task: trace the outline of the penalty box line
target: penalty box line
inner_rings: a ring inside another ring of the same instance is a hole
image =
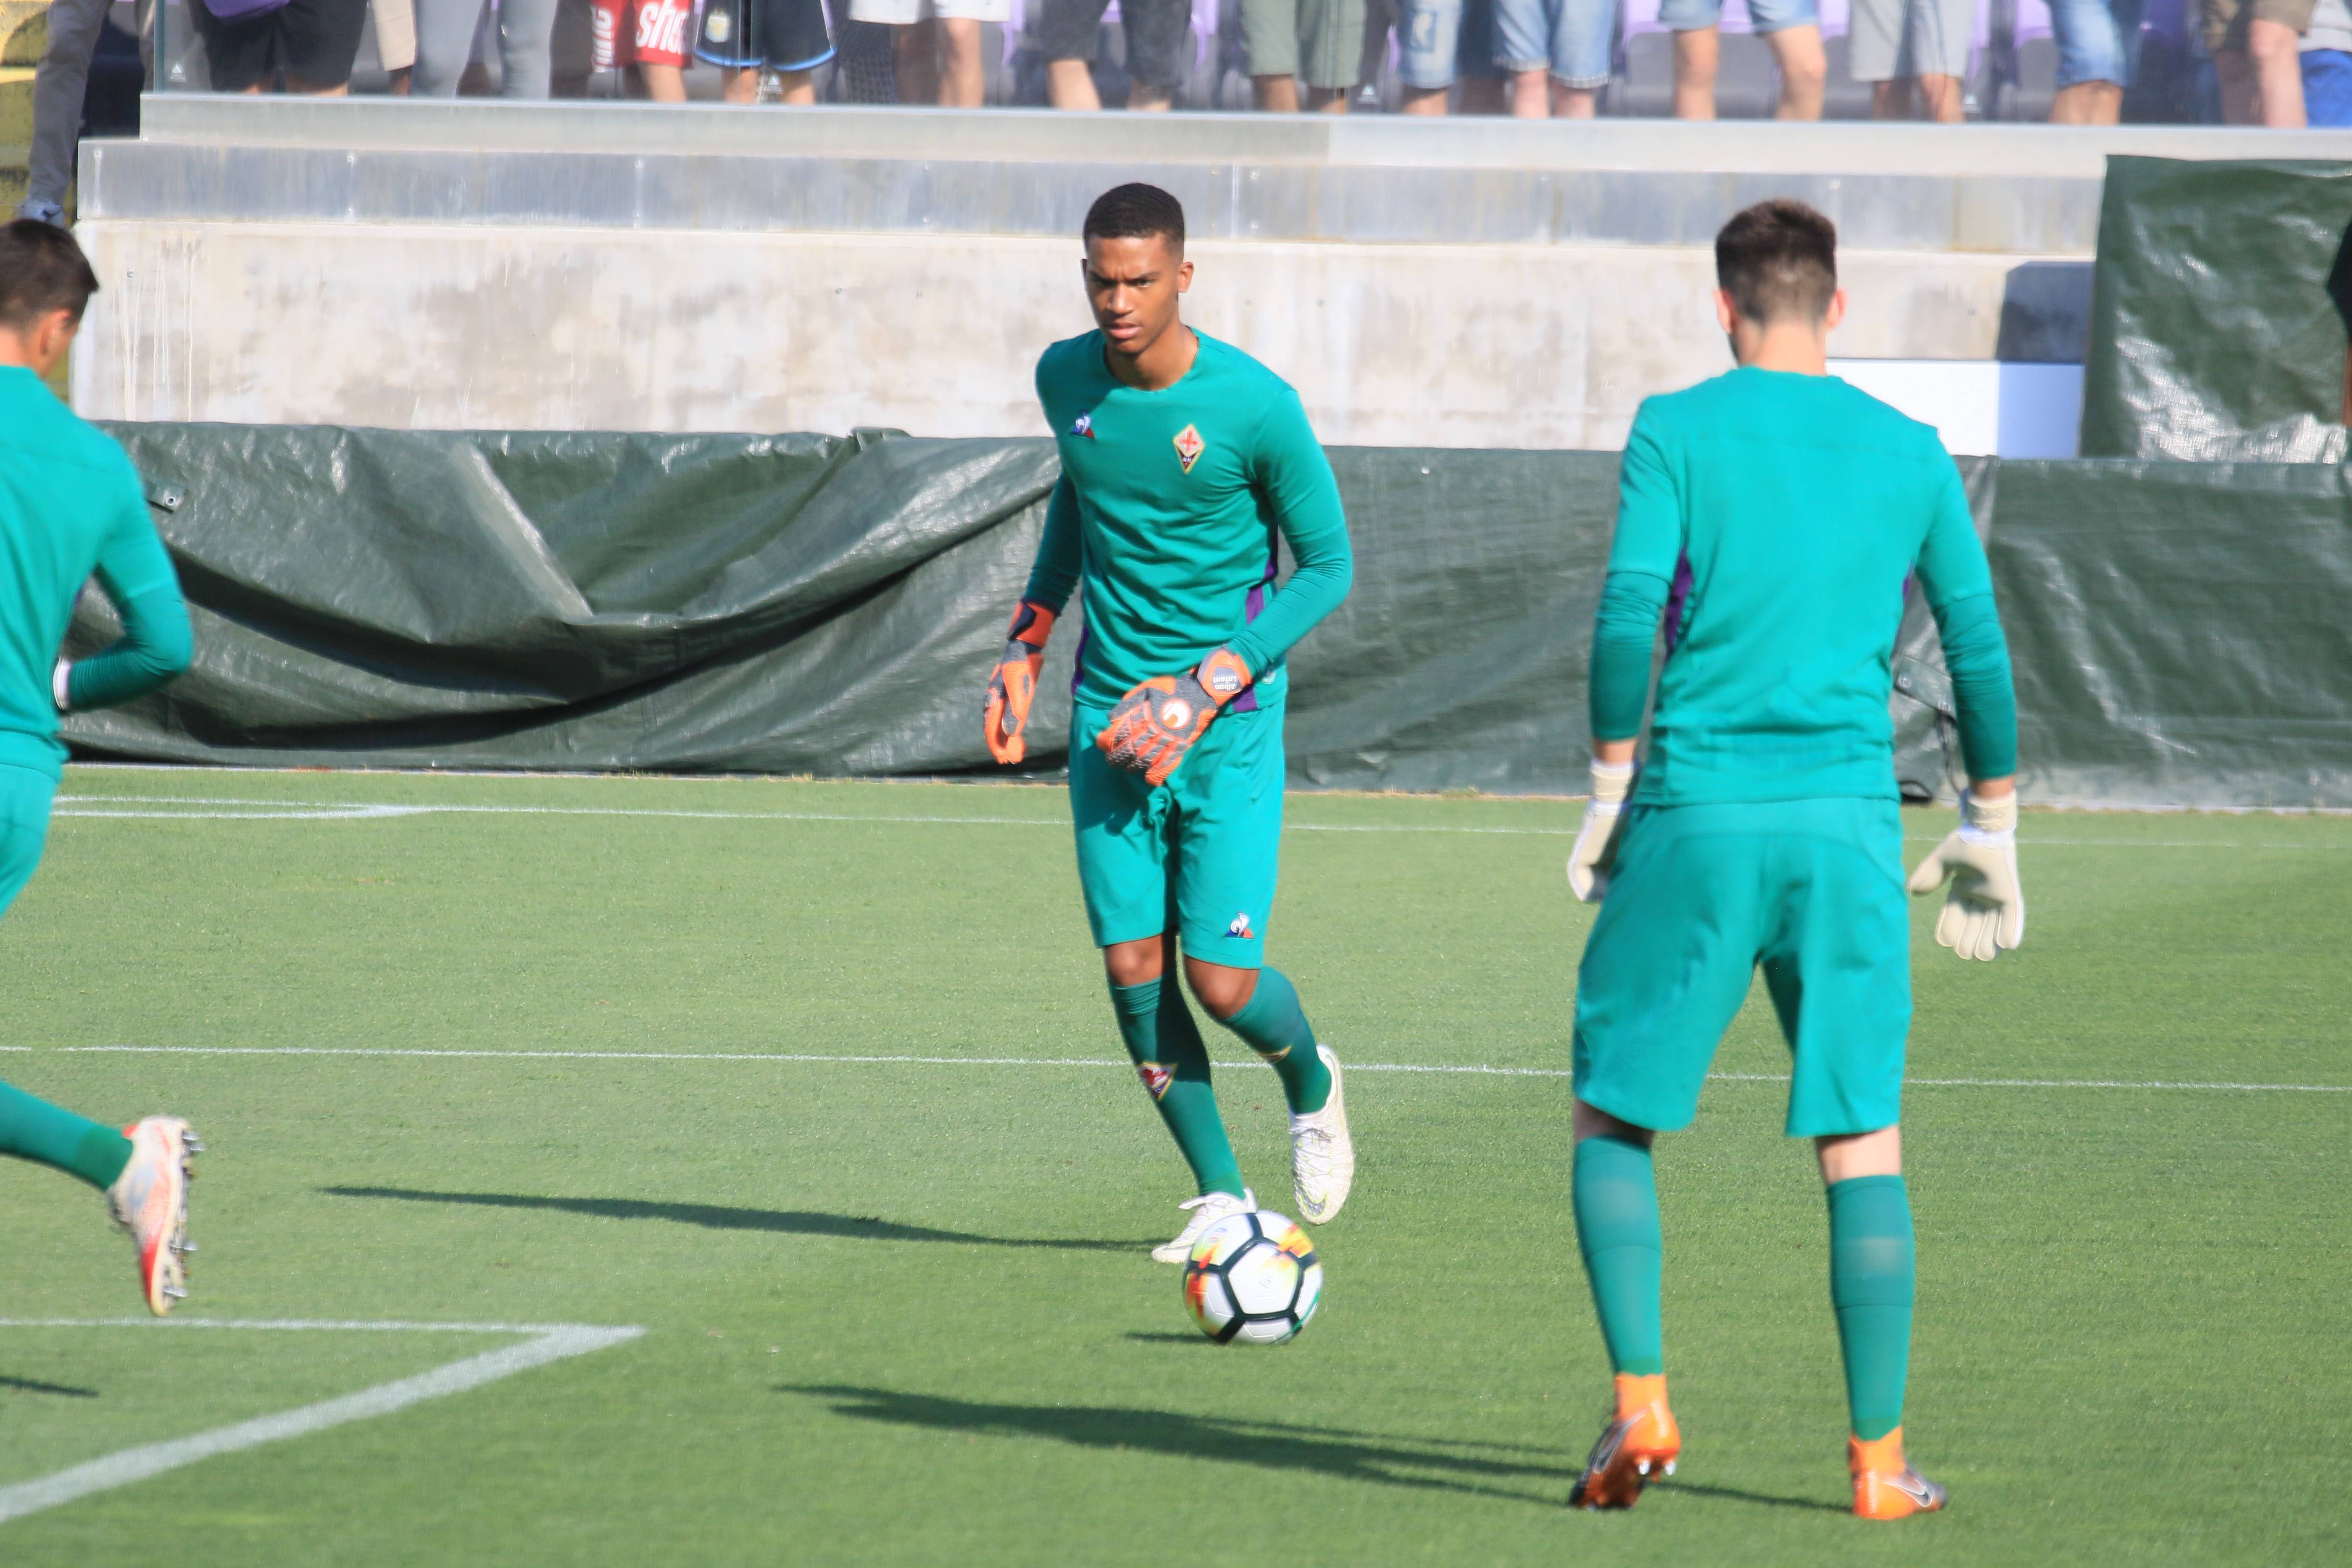
[[[375,1047],[100,1046],[0,1047],[16,1053],[186,1055],[190,1056],[434,1058],[691,1063],[696,1062],[1104,1068],[1130,1069],[1128,1064],[1104,1058],[972,1058],[873,1054],[651,1052]],[[2220,1092],[2352,1093],[2352,1085],[2339,1085],[2173,1080],[2044,1079],[2001,1078],[1906,1078],[1906,1087],[1930,1088],[2178,1090]],[[1571,1079],[1571,1068],[1473,1064],[1411,1064],[1347,1063],[1347,1072]],[[1790,1074],[1709,1072],[1709,1081],[1787,1083]],[[1215,1065],[1236,1068],[1247,1064],[1229,1058]]]
[[[395,1412],[425,1401],[467,1391],[532,1368],[626,1342],[646,1331],[638,1326],[309,1320],[112,1319],[0,1319],[0,1329],[121,1328],[148,1331],[187,1331],[442,1332],[530,1336],[523,1342],[345,1395],[174,1439],[125,1449],[23,1483],[0,1486],[0,1523],[210,1458]]]

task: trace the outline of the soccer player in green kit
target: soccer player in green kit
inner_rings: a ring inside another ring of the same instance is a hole
[[[74,240],[61,228],[25,218],[0,226],[0,911],[14,900],[37,868],[65,750],[56,739],[59,711],[118,704],[157,688],[187,668],[193,650],[189,623],[172,565],[149,518],[141,479],[120,447],[67,410],[43,382],[64,356],[98,282]],[[77,1176],[106,1194],[114,1219],[132,1234],[142,1294],[158,1316],[184,1295],[188,1153],[201,1148],[182,1119],[151,1115],[120,1132],[0,1082],[0,1152]],[[69,665],[58,657],[79,589],[93,575],[120,615],[124,636],[100,654]]]
[[[1254,1206],[1217,1110],[1204,1043],[1173,974],[1179,952],[1194,997],[1276,1069],[1289,1109],[1295,1199],[1302,1218],[1321,1225],[1339,1215],[1355,1167],[1338,1058],[1316,1040],[1290,981],[1262,961],[1276,886],[1284,782],[1285,652],[1346,596],[1353,568],[1336,480],[1292,388],[1246,355],[1183,324],[1177,305],[1191,280],[1181,206],[1161,189],[1129,184],[1100,196],[1084,220],[1082,277],[1098,330],[1049,347],[1036,367],[1036,390],[1063,461],[1040,551],[985,700],[984,728],[992,755],[1008,764],[1025,757],[1024,726],[1052,625],[1083,581],[1086,625],[1077,661],[1069,785],[1083,896],[1126,1048],[1198,1184],[1183,1231],[1151,1255],[1179,1264],[1209,1224]],[[1276,537],[1289,544],[1296,568],[1276,588]]]
[[[1771,200],[1739,214],[1717,235],[1718,311],[1738,369],[1641,406],[1624,450],[1620,512],[1596,626],[1591,666],[1592,798],[1568,867],[1573,890],[1601,904],[1580,965],[1575,1022],[1573,1202],[1581,1249],[1616,1380],[1616,1411],[1590,1458],[1574,1499],[1585,1507],[1630,1507],[1647,1480],[1672,1470],[1681,1439],[1666,1400],[1660,1302],[1662,1255],[1652,1140],[1691,1122],[1712,1055],[1760,966],[1793,1058],[1786,1132],[1815,1140],[1829,1209],[1831,1289],[1845,1365],[1854,1513],[1883,1521],[1942,1508],[1946,1493],[1908,1466],[1900,1429],[1913,1306],[1914,1240],[1896,1124],[1912,999],[1889,705],[1893,640],[1914,583],[1936,617],[1957,697],[1964,766],[1963,821],[1909,879],[1915,893],[1954,883],[1936,935],[1962,957],[1989,960],[2021,941],[2024,914],[2014,855],[2015,700],[1990,577],[1958,472],[1935,433],[1826,374],[1825,338],[1843,314],[1831,222],[1803,204]],[[1661,617],[1667,640],[1645,764],[1634,759]]]

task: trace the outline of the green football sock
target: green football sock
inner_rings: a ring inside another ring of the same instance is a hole
[[[133,1150],[131,1141],[116,1131],[0,1082],[0,1153],[41,1163],[79,1177],[102,1190],[112,1185],[127,1164]]]
[[[1853,1434],[1865,1442],[1880,1438],[1901,1425],[1915,1289],[1915,1242],[1906,1187],[1900,1174],[1850,1178],[1829,1185],[1831,1287],[1843,1352]]]
[[[1291,983],[1277,969],[1261,967],[1253,996],[1238,1012],[1222,1022],[1274,1067],[1281,1080],[1291,1113],[1306,1114],[1323,1110],[1330,1092],[1332,1079],[1317,1048],[1315,1037]]]
[[[1244,1191],[1234,1155],[1216,1105],[1205,1046],[1179,987],[1156,979],[1138,985],[1109,987],[1122,1038],[1165,1123],[1194,1174],[1201,1194],[1223,1191],[1238,1196]]]
[[[1664,1373],[1661,1292],[1662,1234],[1651,1151],[1639,1143],[1606,1135],[1583,1138],[1575,1147],[1572,1190],[1579,1240],[1606,1345],[1616,1373],[1654,1376]]]

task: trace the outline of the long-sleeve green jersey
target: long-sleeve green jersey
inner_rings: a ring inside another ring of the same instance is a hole
[[[1934,431],[1835,378],[1744,368],[1641,405],[1622,459],[1620,510],[1595,635],[1590,692],[1593,737],[1619,741],[1639,733],[1662,614],[1668,649],[1657,689],[1649,752],[1635,800],[1654,805],[1895,796],[1889,706],[1892,655],[1906,594],[1916,585],[1937,619],[1955,692],[1964,763],[1972,777],[2001,777],[2015,771],[2015,700],[1990,572],[1957,469]]]
[[[138,474],[120,446],[68,411],[29,369],[0,366],[0,763],[58,775],[66,749],[56,740],[58,715],[52,677],[79,588],[93,574],[121,618],[123,636],[109,648],[72,666],[68,698],[75,709],[123,702],[162,685],[187,668],[193,652],[188,616],[172,564],[150,519]]]
[[[1337,482],[1292,388],[1251,357],[1201,332],[1194,364],[1174,385],[1153,392],[1129,387],[1108,374],[1099,331],[1050,346],[1036,368],[1037,394],[1063,464],[1026,596],[1059,613],[1083,580],[1086,626],[1075,694],[1081,709],[1102,712],[1142,680],[1191,669],[1219,647],[1231,647],[1255,677],[1237,709],[1276,701],[1284,692],[1283,655],[1347,595],[1353,566]],[[1276,589],[1276,535],[1288,542],[1296,566]]]

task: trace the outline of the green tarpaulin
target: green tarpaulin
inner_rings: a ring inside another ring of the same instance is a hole
[[[2189,161],[2111,157],[2103,193],[2079,451],[2086,457],[2130,457],[2192,461],[2339,461],[2346,456],[2343,408],[2347,331],[2326,286],[2352,217],[2352,163]]]
[[[71,716],[65,732],[83,755],[258,764],[994,775],[977,734],[980,690],[1033,555],[1057,464],[1046,440],[929,440],[866,431],[849,437],[385,432],[322,426],[111,426],[142,470],[196,614],[197,668],[165,691],[123,710]],[[2027,784],[2036,798],[2138,804],[2352,805],[2352,638],[2336,607],[2352,599],[2352,506],[2333,467],[1963,462],[1990,542],[2019,674]],[[1616,500],[1613,454],[1333,449],[1360,564],[1352,597],[1295,652],[1288,742],[1295,784],[1314,787],[1577,792],[1584,781],[1586,654]],[[1901,629],[1895,671],[1899,774],[1913,793],[1948,793],[1949,701],[1931,624],[1915,601]],[[1056,637],[1034,730],[1033,770],[1061,764],[1075,620]],[[86,651],[114,634],[89,594],[68,646]]]

